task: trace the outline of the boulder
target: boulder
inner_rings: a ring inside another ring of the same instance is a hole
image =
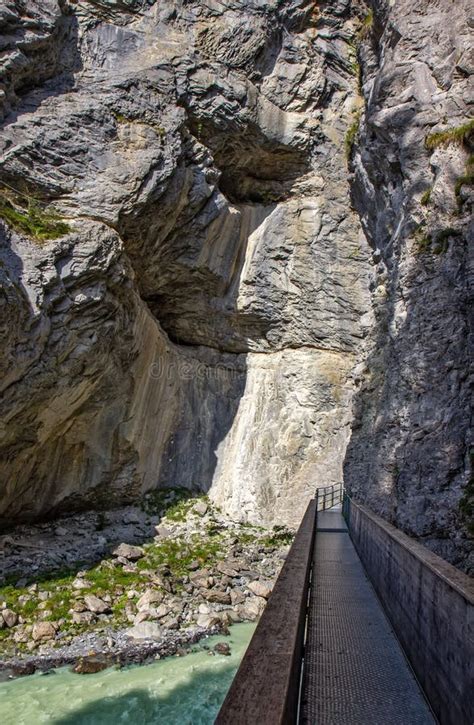
[[[259,617],[265,608],[266,601],[263,597],[252,596],[247,598],[244,604],[240,605],[237,611],[243,619],[247,619],[253,621]]]
[[[134,639],[139,640],[149,639],[156,640],[160,639],[162,636],[162,628],[157,623],[146,621],[135,625],[126,631],[126,635]]]
[[[130,561],[134,561],[139,559],[143,557],[145,553],[141,547],[128,544],[122,542],[112,553],[116,558],[121,557]]]
[[[221,622],[220,618],[214,614],[202,614],[198,616],[196,622],[199,627],[206,629],[219,625]]]
[[[245,602],[245,596],[243,592],[237,589],[234,589],[230,591],[231,603],[232,605],[236,605],[241,604]]]
[[[141,596],[137,603],[137,608],[139,611],[143,609],[147,609],[152,604],[157,604],[162,602],[164,595],[162,592],[155,590],[149,589]]]
[[[109,603],[105,602],[101,599],[94,595],[86,595],[84,598],[85,605],[90,612],[97,614],[101,614],[110,611],[111,608]]]
[[[160,606],[153,610],[153,617],[159,619],[160,619],[166,616],[170,613],[170,609],[164,604],[160,604]]]
[[[45,621],[43,622],[39,622],[34,624],[32,630],[32,637],[35,642],[54,639],[56,635],[57,626],[54,622]]]
[[[233,566],[225,562],[219,562],[216,567],[218,571],[226,576],[231,578],[235,578],[239,576],[238,570]]]
[[[83,612],[87,611],[87,607],[83,601],[75,601],[71,609],[71,611],[78,612]]]
[[[208,504],[203,500],[199,500],[194,506],[193,505],[192,512],[200,516],[204,516],[207,512],[209,507],[208,508]]]
[[[227,622],[229,625],[243,621],[242,620],[238,610],[229,609],[224,612],[225,616],[226,614]]]
[[[90,587],[90,583],[86,582],[83,578],[76,577],[72,583],[72,588],[80,590],[82,589],[86,589]]]
[[[210,584],[209,580],[210,576],[210,572],[206,569],[202,569],[192,573],[189,575],[190,581],[194,587],[199,588],[209,588]]]
[[[172,536],[173,532],[169,528],[162,524],[160,524],[154,527],[158,538],[167,538],[171,536]]]
[[[180,620],[176,617],[169,617],[161,623],[168,629],[174,630],[179,629],[180,624]]]
[[[30,637],[32,627],[18,627],[14,633],[13,640],[17,643],[27,643]]]
[[[207,590],[202,592],[203,597],[208,601],[211,602],[226,605],[231,604],[231,597],[229,593],[213,589],[214,590]]]
[[[31,675],[35,673],[36,669],[35,665],[30,662],[19,663],[12,664],[12,673],[15,677],[22,676]]]
[[[230,656],[231,652],[229,644],[224,642],[218,642],[214,647],[214,651],[218,654],[226,656]]]
[[[139,624],[142,622],[149,620],[151,617],[151,611],[149,610],[145,610],[138,612],[138,614],[134,617],[133,621],[134,625]]]
[[[10,609],[6,607],[1,613],[6,627],[10,628],[15,626],[18,622],[18,617],[17,613]]]
[[[272,583],[268,581],[264,580],[256,580],[248,584],[248,589],[254,594],[258,597],[262,597],[266,599],[270,596],[272,589]]]
[[[112,663],[107,658],[99,656],[88,656],[84,657],[80,657],[73,666],[73,672],[80,674],[93,674],[105,669]]]
[[[96,620],[96,616],[93,612],[89,611],[83,611],[79,612],[74,610],[72,613],[72,619],[73,623],[82,625],[87,624],[88,625],[92,623]]]

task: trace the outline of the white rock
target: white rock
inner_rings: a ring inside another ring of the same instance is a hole
[[[72,588],[80,590],[81,589],[86,589],[90,587],[90,584],[85,581],[85,580],[80,578],[76,578],[72,583]]]
[[[101,614],[110,611],[110,605],[101,599],[94,595],[86,595],[84,598],[84,602],[88,610],[97,614]]]
[[[139,559],[143,557],[145,552],[141,547],[136,546],[124,543],[122,543],[111,553],[116,557],[122,557],[128,560],[134,561]]]
[[[200,516],[204,516],[207,513],[208,509],[208,505],[204,500],[200,500],[193,506],[192,511]]]
[[[197,618],[197,624],[198,626],[206,629],[214,626],[220,623],[220,618],[214,614],[200,614]]]
[[[160,619],[166,616],[170,613],[170,609],[164,604],[159,604],[161,605],[157,608],[153,610],[153,617],[159,619]]]
[[[162,634],[162,628],[157,623],[145,621],[137,624],[126,631],[126,635],[136,640],[148,639],[157,640],[161,638]]]
[[[2,615],[5,625],[10,628],[16,625],[18,621],[18,615],[12,610],[7,608],[2,611]]]
[[[254,594],[259,597],[264,597],[262,598],[268,599],[272,591],[272,586],[271,582],[266,581],[262,580],[256,580],[248,584],[248,589]]]
[[[45,622],[47,621],[34,624],[32,630],[32,637],[34,641],[46,640],[50,640],[54,638],[56,634],[57,626],[52,622]]]
[[[147,609],[150,604],[160,603],[163,599],[164,596],[163,593],[156,590],[149,589],[140,598],[137,603],[137,608],[139,611],[143,609]]]

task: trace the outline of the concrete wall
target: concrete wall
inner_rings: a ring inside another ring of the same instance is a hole
[[[409,537],[360,505],[348,500],[345,506],[350,534],[368,575],[381,600],[386,612],[441,725],[473,725],[474,719],[474,581]]]

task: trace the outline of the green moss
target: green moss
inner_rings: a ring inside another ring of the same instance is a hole
[[[451,227],[449,227],[434,234],[425,232],[423,224],[421,225],[415,234],[415,239],[420,253],[425,253],[429,252],[436,255],[444,253],[448,250],[449,245],[449,241],[451,238],[460,236],[461,232]]]
[[[456,143],[460,144],[465,143],[469,134],[474,131],[474,119],[460,126],[451,128],[444,131],[426,135],[425,143],[426,149],[433,150],[440,146],[447,145],[451,143]]]
[[[424,225],[420,225],[414,234],[414,238],[417,248],[418,253],[423,253],[428,252],[431,244],[431,237],[428,233],[427,235]]]
[[[73,592],[66,589],[60,589],[60,590],[52,594],[51,598],[47,600],[47,607],[52,613],[45,618],[49,621],[57,621],[62,618],[66,619],[70,617],[69,611],[73,602]]]
[[[344,141],[346,158],[349,160],[352,154],[354,144],[358,134],[360,126],[360,111],[355,113],[355,117],[353,123],[349,127],[346,132],[345,139]]]
[[[38,609],[39,604],[39,600],[33,598],[22,606],[21,611],[22,616],[26,618],[30,617],[36,613]]]
[[[427,206],[430,202],[432,190],[432,187],[431,187],[425,191],[421,197],[420,202],[423,206]]]
[[[172,505],[167,509],[166,514],[166,518],[170,521],[174,522],[181,523],[185,522],[189,512],[192,507],[196,502],[194,498],[190,499],[188,499],[180,501]]]
[[[169,511],[174,510],[177,505],[181,502],[192,498],[196,499],[196,492],[182,487],[159,489],[152,491],[145,496],[141,503],[142,509],[150,515],[168,515]]]
[[[15,205],[4,195],[0,195],[0,217],[11,226],[14,230],[31,238],[36,241],[42,241],[56,239],[61,237],[70,232],[70,226],[63,221],[55,212],[47,209],[41,209],[37,202],[30,202],[26,210]]]
[[[261,540],[261,544],[267,548],[274,548],[289,544],[293,541],[294,535],[291,531],[284,526],[277,526],[279,525],[273,527],[273,530],[271,534],[264,536]]]
[[[192,562],[198,561],[201,566],[208,565],[222,557],[222,536],[209,538],[194,534],[187,542],[181,537],[174,539],[166,539],[162,542],[146,545],[146,556],[138,562],[138,570],[150,568],[157,569],[166,565],[174,577],[180,577],[188,573]]]
[[[373,27],[374,19],[373,11],[370,9],[367,14],[362,20],[360,28],[357,33],[357,38],[360,43],[367,38],[370,34]]]
[[[258,539],[258,537],[256,534],[247,532],[243,532],[238,535],[239,544],[243,545],[247,545],[255,543]]]
[[[90,588],[83,591],[98,595],[105,593],[118,587],[132,587],[137,584],[145,582],[146,578],[139,572],[131,571],[124,571],[122,567],[112,565],[106,561],[97,566],[90,569],[84,577],[85,582],[90,583]]]

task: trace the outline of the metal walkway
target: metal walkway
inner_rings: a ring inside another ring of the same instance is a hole
[[[432,725],[435,721],[365,572],[349,536],[341,512],[335,510],[320,512],[318,516],[313,575],[314,586],[311,591],[304,665],[300,722],[306,725]]]

